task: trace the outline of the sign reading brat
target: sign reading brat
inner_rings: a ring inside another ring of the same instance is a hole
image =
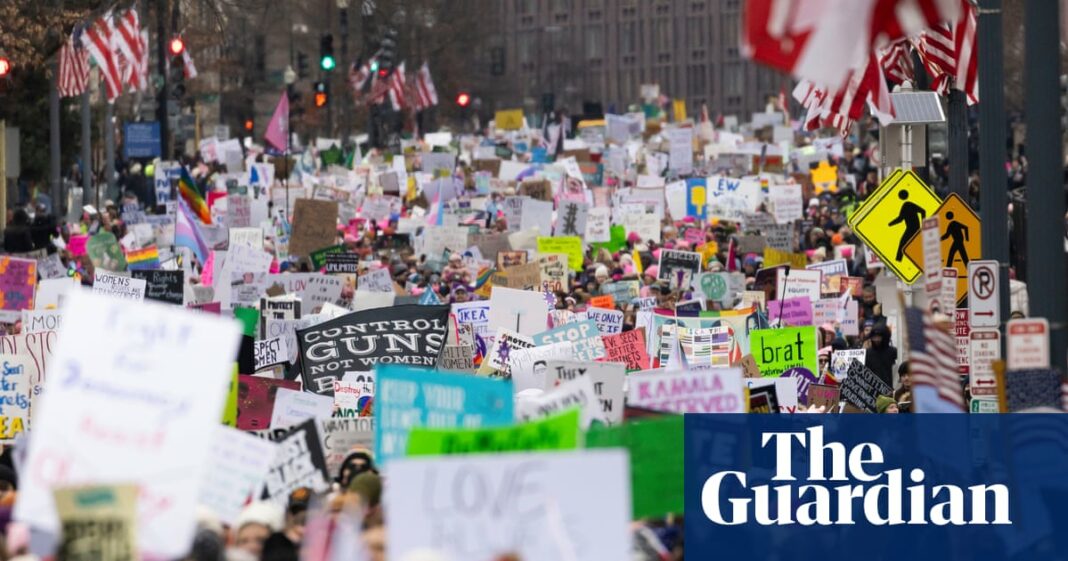
[[[306,390],[322,395],[332,395],[335,381],[342,379],[346,372],[372,370],[378,363],[401,364],[432,368],[435,364],[446,337],[449,306],[405,305],[355,312],[297,331],[304,386]]]

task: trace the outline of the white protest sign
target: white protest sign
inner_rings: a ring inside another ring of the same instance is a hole
[[[594,389],[592,378],[582,377],[561,383],[550,390],[539,394],[535,392],[531,395],[516,395],[514,413],[517,421],[529,421],[539,419],[560,413],[568,409],[578,407],[581,411],[581,426],[583,430],[588,429],[594,420],[605,422],[606,417],[601,411],[601,405]]]
[[[788,224],[795,220],[801,220],[803,217],[803,209],[801,184],[785,184],[783,185],[775,185],[770,188],[768,196],[772,214],[778,224]]]
[[[553,360],[548,362],[547,369],[548,373],[547,388],[551,388],[579,377],[588,377],[592,381],[595,393],[600,401],[601,411],[606,421],[611,424],[618,424],[623,422],[624,392],[624,385],[626,374],[626,364],[616,362],[588,362]]]
[[[34,415],[33,435],[21,480],[14,518],[51,533],[60,531],[51,492],[54,487],[114,481],[132,482],[140,487],[138,533],[142,553],[159,559],[185,556],[195,533],[197,496],[209,463],[210,439],[204,437],[218,425],[240,337],[239,325],[231,320],[151,302],[132,303],[79,291],[72,295],[65,308],[63,332],[77,335],[61,339],[51,363],[42,401]]]
[[[253,351],[254,351],[255,367],[256,371],[276,365],[288,362],[290,355],[285,336],[277,336],[268,339],[264,339],[255,341]]]
[[[376,292],[394,292],[394,285],[388,269],[380,268],[369,272],[357,278],[357,287],[359,291]]]
[[[611,212],[609,208],[601,207],[593,207],[588,210],[586,218],[585,240],[587,243],[600,242],[606,242],[610,241]]]
[[[58,330],[61,324],[62,314],[59,310],[22,310],[22,333],[25,334]]]
[[[551,344],[513,350],[509,353],[508,362],[515,393],[528,389],[546,389],[547,365],[550,360],[569,359],[573,356],[574,348],[573,343],[565,341]]]
[[[846,349],[848,350],[832,351],[830,367],[833,375],[840,380],[847,376],[849,367],[852,361],[855,360],[861,364],[865,364],[866,356],[866,349]]]
[[[334,303],[340,300],[345,281],[342,277],[333,275],[321,275],[308,280],[307,284],[304,290],[301,294],[301,301],[306,310],[313,313],[318,308],[327,303]]]
[[[537,292],[520,290],[503,287],[494,287],[490,299],[490,306],[487,329],[492,331],[498,328],[506,328],[528,336],[532,336],[545,330],[547,324],[548,312],[543,293]]]
[[[818,270],[797,269],[795,268],[788,270],[784,267],[779,267],[777,271],[777,301],[791,298],[808,297],[812,303],[820,299],[821,293],[822,272]]]
[[[276,443],[230,427],[219,425],[213,429],[208,465],[204,481],[200,489],[198,501],[200,505],[209,509],[225,524],[232,525],[236,522],[251,495],[261,484],[276,453]]]
[[[588,308],[586,312],[587,318],[595,322],[598,329],[602,335],[608,335],[621,333],[623,325],[623,312],[619,310],[599,308]]]
[[[649,370],[631,373],[628,377],[628,387],[627,400],[629,404],[665,412],[686,413],[746,413],[747,404],[743,398],[743,369],[730,367],[684,372],[666,372],[662,370]]]
[[[143,301],[147,283],[146,279],[137,279],[112,273],[97,269],[95,273],[93,288],[92,293],[107,295],[114,297],[131,300]]]
[[[384,506],[391,519],[406,522],[387,525],[390,559],[415,559],[419,552],[433,551],[443,559],[488,561],[509,553],[525,561],[591,561],[630,559],[630,478],[627,454],[619,449],[560,453],[549,452],[438,457],[423,459],[397,459],[390,462],[385,475],[391,483],[385,487]],[[484,490],[476,494],[457,494],[460,488]]]
[[[764,387],[770,385],[774,386],[780,414],[781,413],[795,413],[798,405],[798,387],[799,379],[794,377],[782,377],[778,378],[746,378],[745,381],[750,389]]]
[[[353,311],[360,311],[372,309],[388,307],[393,305],[396,297],[395,292],[370,292],[359,290],[355,291],[351,307]]]
[[[318,419],[329,418],[332,413],[335,399],[331,396],[282,388],[277,389],[270,426],[271,429],[284,428],[290,427],[311,418]]]

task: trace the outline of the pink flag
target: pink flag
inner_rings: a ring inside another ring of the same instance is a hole
[[[279,150],[288,151],[288,139],[289,103],[287,93],[283,91],[280,100],[268,125],[265,135],[266,141]]]

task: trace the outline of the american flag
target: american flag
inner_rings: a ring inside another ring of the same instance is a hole
[[[906,321],[910,358],[911,384],[917,390],[924,386],[933,388],[941,402],[963,412],[965,407],[960,377],[957,367],[958,349],[953,335],[936,324],[930,314],[926,313],[921,309],[911,307],[906,310]],[[922,411],[920,393],[913,392],[918,411]]]
[[[943,22],[920,34],[915,43],[917,51],[929,73],[935,78],[931,88],[943,94],[948,93],[949,89],[958,89],[966,94],[970,104],[978,103],[978,84],[977,73],[978,53],[976,41],[977,26],[976,9],[966,0],[962,0],[962,17],[956,22]]]
[[[135,9],[130,9],[119,19],[114,29],[113,40],[123,62],[122,81],[133,90],[143,90],[147,88],[149,59],[147,41],[142,34],[138,15]]]
[[[422,111],[438,104],[439,101],[435,86],[433,82],[428,64],[424,62],[415,77],[414,84],[414,107],[416,111]]]
[[[807,80],[801,80],[793,91],[793,96],[807,111],[805,122],[806,129],[813,130],[823,127],[835,128],[843,135],[847,134],[855,120],[861,117],[865,104],[883,125],[891,122],[894,112],[887,85],[878,61],[873,52],[863,68],[857,68],[848,72],[847,79],[841,87],[833,91],[822,88]]]
[[[354,98],[358,100],[361,96],[362,92],[372,75],[371,67],[377,57],[373,57],[362,64],[354,62],[350,68],[349,75],[349,83],[353,90]]]
[[[888,45],[879,55],[879,63],[883,70],[891,81],[897,84],[901,84],[907,81],[912,81],[914,77],[914,71],[912,61],[910,54],[910,45],[908,41],[904,40],[898,40]]]
[[[395,111],[400,111],[404,108],[406,103],[405,92],[406,87],[405,64],[403,61],[390,75],[388,79],[388,86],[389,90],[388,95],[391,103]]]
[[[109,12],[87,27],[82,35],[82,44],[100,69],[101,77],[104,81],[106,97],[109,103],[119,96],[122,92],[123,87],[119,67],[119,58],[114,50],[113,29],[111,22],[112,14]]]
[[[81,41],[82,30],[77,27],[72,35],[61,49],[59,55],[59,70],[58,89],[60,97],[71,97],[83,94],[88,87],[90,70],[89,55],[86,49],[82,48]]]

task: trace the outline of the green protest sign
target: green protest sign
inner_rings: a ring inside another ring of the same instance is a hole
[[[610,228],[610,241],[606,242],[599,242],[591,244],[595,251],[599,251],[600,248],[606,248],[613,253],[620,251],[626,244],[627,233],[625,228],[621,225],[612,225]]]
[[[764,377],[778,377],[793,369],[807,370],[809,378],[814,378],[818,372],[817,343],[816,327],[811,326],[754,330],[750,335],[750,351]]]
[[[346,252],[346,248],[344,244],[340,244],[338,245],[330,246],[313,251],[309,255],[309,259],[311,260],[314,270],[318,271],[326,266],[326,255],[333,253],[342,253]]]
[[[574,409],[542,420],[501,428],[469,429],[434,429],[414,428],[409,432],[407,455],[412,456],[503,452],[510,451],[565,450],[577,449],[579,442],[579,425],[580,413],[578,409]]]
[[[632,515],[634,519],[663,516],[670,513],[682,513],[684,509],[684,455],[683,437],[684,427],[682,414],[631,421],[615,426],[593,425],[586,437],[586,448],[608,448],[621,447],[629,450],[632,485]]]

